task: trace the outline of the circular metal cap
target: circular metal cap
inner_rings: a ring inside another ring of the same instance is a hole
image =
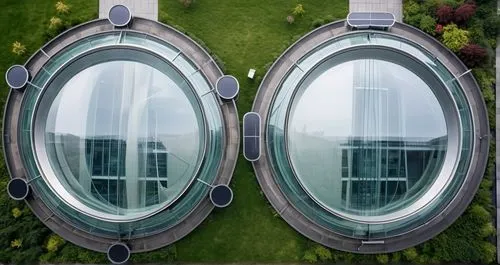
[[[130,249],[126,244],[122,243],[114,243],[114,244],[110,246],[107,252],[107,254],[108,260],[114,264],[122,264],[128,261],[130,257]]]
[[[29,187],[27,183],[24,179],[19,178],[15,178],[10,180],[7,185],[7,190],[10,197],[15,200],[22,200],[26,198],[29,192]]]
[[[108,19],[113,26],[121,27],[125,26],[129,24],[132,17],[130,11],[126,6],[122,5],[115,5],[109,10]]]
[[[234,99],[237,96],[239,92],[239,83],[237,79],[233,76],[230,75],[226,75],[219,78],[216,83],[216,90],[218,95],[222,98],[228,100]]]
[[[210,194],[210,199],[211,201],[216,207],[221,208],[227,207],[232,201],[233,198],[233,194],[232,190],[226,185],[222,184],[216,186],[211,189]]]
[[[12,65],[7,71],[5,75],[6,81],[9,86],[13,89],[20,89],[24,87],[27,84],[29,76],[28,70],[23,66],[21,65]]]

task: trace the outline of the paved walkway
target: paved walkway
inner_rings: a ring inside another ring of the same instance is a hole
[[[122,4],[126,6],[130,9],[133,16],[146,18],[148,19],[158,21],[158,0],[99,0],[99,18],[107,18],[109,10],[113,6],[117,4]]]
[[[394,14],[398,22],[402,22],[402,0],[349,0],[349,11],[352,12],[376,11],[384,11],[389,12]]]

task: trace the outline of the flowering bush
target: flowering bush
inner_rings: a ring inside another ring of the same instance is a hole
[[[452,7],[448,5],[444,5],[440,7],[439,7],[436,12],[436,15],[440,24],[447,24],[453,21],[453,18],[454,12]]]
[[[437,34],[441,34],[443,31],[443,25],[439,24],[436,24],[435,31]]]

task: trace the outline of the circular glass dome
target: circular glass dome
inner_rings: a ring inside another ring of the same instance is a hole
[[[36,153],[40,160],[50,163],[39,163],[45,176],[56,176],[46,178],[49,185],[56,194],[71,207],[99,219],[123,221],[141,218],[162,209],[175,201],[186,189],[196,175],[204,156],[205,144],[205,124],[203,112],[197,98],[185,80],[171,65],[144,51],[128,48],[108,48],[83,54],[65,65],[51,81],[39,101],[34,122]]]
[[[399,217],[412,211],[412,204],[421,199],[420,206],[433,199],[426,193],[438,178],[445,158],[447,147],[447,129],[443,110],[433,91],[423,79],[403,65],[380,59],[365,58],[345,61],[335,57],[322,63],[309,73],[298,87],[292,99],[288,118],[287,145],[291,165],[299,182],[309,194],[326,209],[343,216],[361,221],[387,221]],[[441,182],[446,183],[446,177]]]
[[[266,128],[262,142],[266,153],[254,167],[266,194],[284,217],[295,216],[286,220],[313,239],[320,230],[322,235],[330,233],[332,242],[347,239],[355,245],[362,241],[395,238],[425,226],[445,210],[461,191],[469,170],[474,148],[472,112],[462,86],[444,65],[431,54],[413,42],[389,33],[368,31],[358,31],[346,34],[339,33],[323,41],[309,36],[288,50],[283,57],[291,60],[278,60],[263,81],[254,105],[254,111],[260,114]],[[311,43],[321,43],[303,54],[302,42],[307,42],[304,47],[310,47]],[[341,23],[331,25],[332,30],[342,31],[346,28]],[[334,245],[342,249],[357,251],[357,247]],[[268,101],[270,89],[274,96]],[[397,243],[395,249],[400,249],[401,244]],[[260,173],[270,171],[272,175]]]
[[[64,38],[74,38],[81,31],[88,35],[63,46],[59,50],[37,54],[33,60],[39,69],[21,95],[18,123],[18,153],[26,172],[26,178],[37,197],[35,210],[45,222],[47,211],[56,219],[55,225],[80,230],[86,237],[69,231],[62,235],[71,241],[99,251],[106,251],[109,245],[94,242],[113,242],[126,237],[134,249],[153,249],[175,241],[196,227],[213,207],[208,199],[211,185],[228,184],[232,170],[221,171],[221,167],[230,167],[235,160],[224,161],[225,152],[237,153],[238,143],[227,143],[225,136],[237,139],[238,130],[226,131],[225,125],[238,122],[234,102],[224,102],[223,109],[213,88],[222,73],[205,52],[183,35],[167,27],[136,18],[133,27],[155,26],[150,29],[162,34],[162,39],[141,32],[114,30],[90,34],[89,27],[100,31],[106,20],[92,22],[61,38],[57,43],[66,43]],[[176,46],[163,40],[175,35]],[[159,244],[147,245],[145,237],[152,238]],[[187,54],[183,47],[193,45]],[[14,145],[7,145],[7,153]]]

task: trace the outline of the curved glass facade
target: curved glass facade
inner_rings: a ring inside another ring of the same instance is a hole
[[[324,62],[310,73],[299,86],[292,101],[289,115],[287,132],[288,138],[287,146],[292,166],[299,181],[306,191],[321,204],[331,211],[350,214],[363,220],[363,216],[381,216],[403,210],[425,194],[436,179],[443,164],[447,146],[447,131],[444,114],[436,97],[426,83],[414,73],[398,64],[377,59],[361,59],[341,62],[333,58]]]
[[[473,131],[470,110],[461,86],[447,69],[428,52],[406,39],[382,32],[363,31],[346,34],[322,43],[299,59],[283,78],[273,98],[267,119],[266,138],[267,152],[276,182],[289,201],[306,217],[323,227],[349,237],[364,239],[384,238],[403,234],[423,225],[443,210],[455,196],[461,187],[468,169],[471,154]]]
[[[144,33],[111,31],[93,35],[75,42],[51,58],[34,77],[24,93],[20,120],[19,141],[29,180],[42,201],[59,217],[79,229],[91,234],[113,238],[120,234],[131,238],[142,237],[162,232],[179,223],[208,195],[210,187],[194,179],[198,179],[211,184],[217,175],[223,155],[224,133],[223,119],[218,101],[203,73],[180,50],[165,42]]]
[[[81,56],[64,67],[50,83],[39,101],[36,117],[42,125],[34,127],[44,129],[46,135],[34,139],[46,142],[44,148],[36,152],[39,157],[47,153],[47,159],[50,163],[42,166],[46,174],[55,175],[56,179],[47,178],[54,191],[65,201],[79,210],[100,218],[123,220],[136,218],[162,208],[180,196],[194,177],[203,157],[205,142],[204,118],[196,97],[182,77],[172,67],[151,55],[137,50],[115,48],[91,52]],[[35,135],[42,136],[43,132],[34,131]]]

